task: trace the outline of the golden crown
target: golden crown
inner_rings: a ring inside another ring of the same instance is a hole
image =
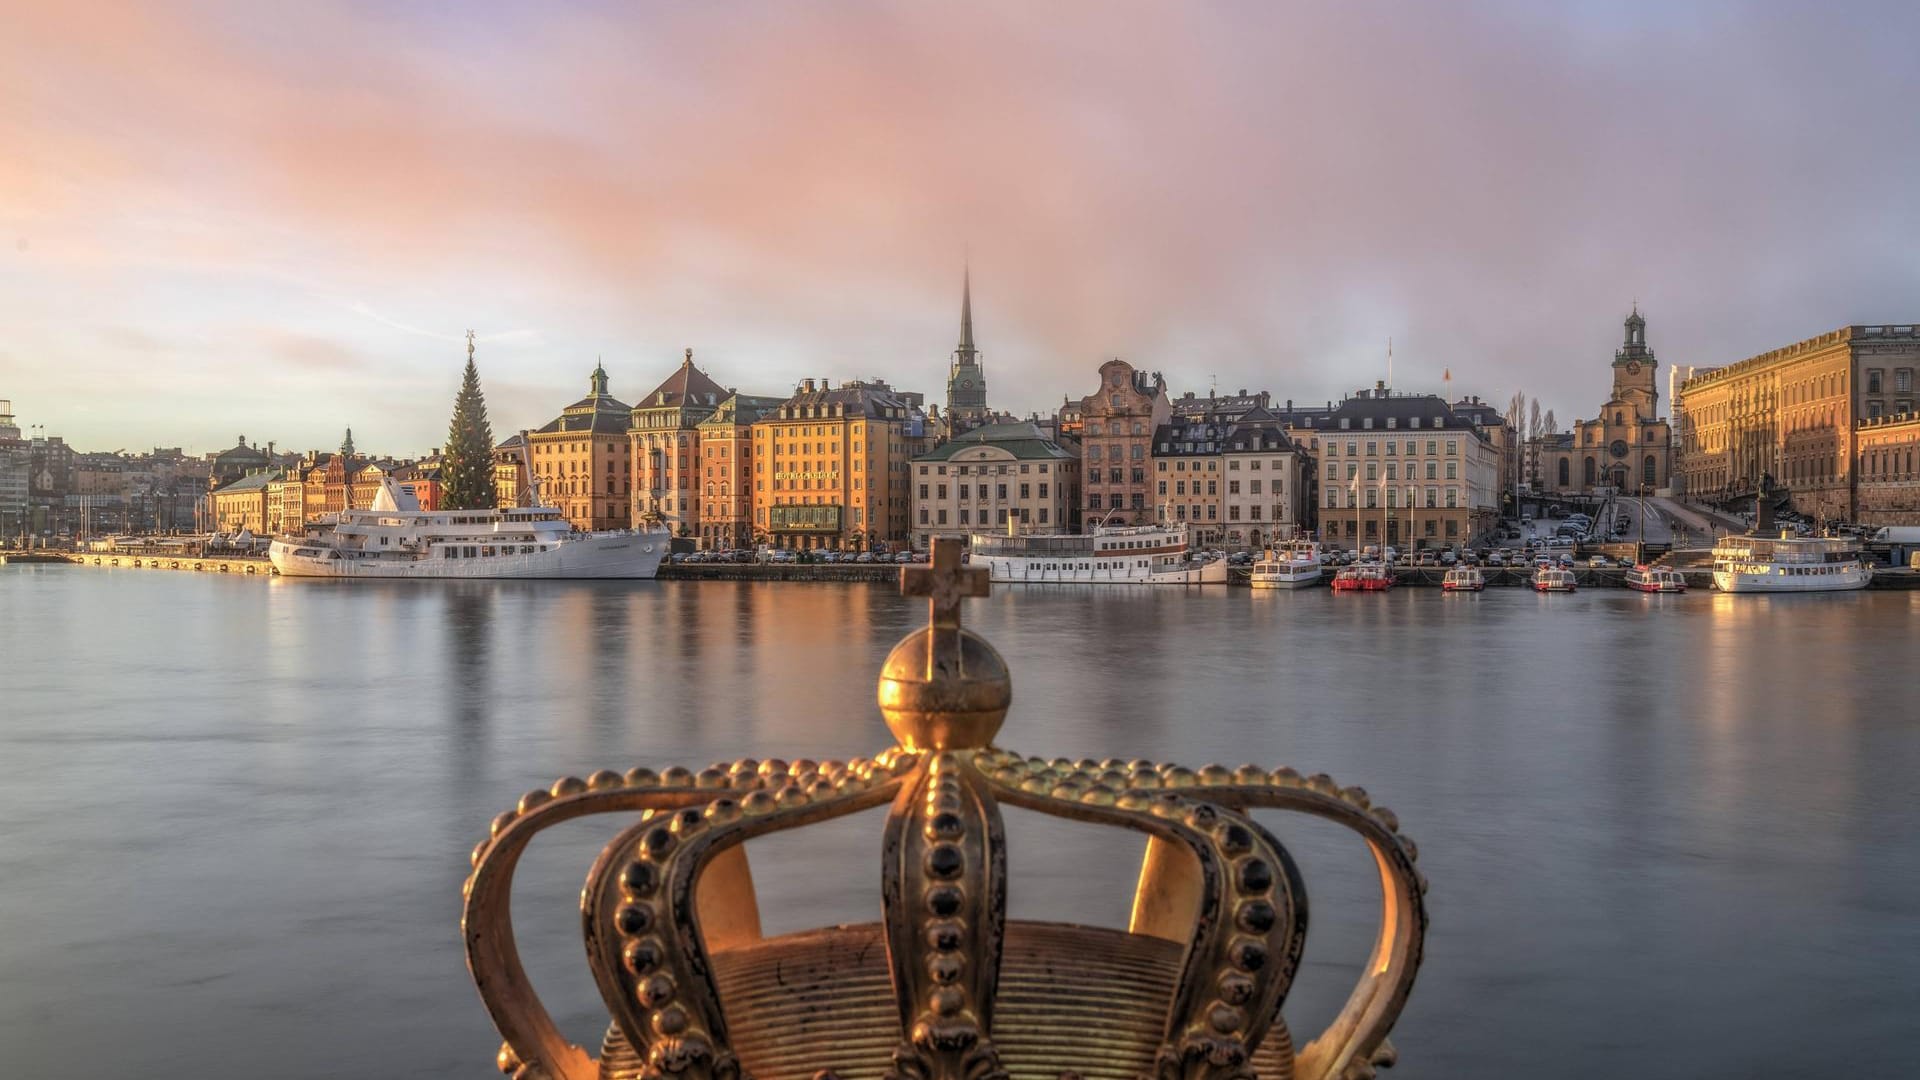
[[[938,541],[930,565],[902,568],[902,592],[929,597],[930,622],[891,651],[880,678],[879,705],[899,744],[868,760],[719,763],[698,773],[680,767],[564,778],[497,817],[473,855],[462,924],[470,971],[503,1041],[497,1064],[516,1080],[587,1080],[591,1078],[993,1080],[1004,1077],[1199,1080],[1366,1077],[1395,1058],[1386,1038],[1408,995],[1422,955],[1425,883],[1393,814],[1358,789],[1291,770],[1030,759],[991,745],[1011,701],[1011,677],[996,650],[960,625],[960,599],[987,594],[986,570],[962,566],[958,542]],[[1292,857],[1248,812],[1259,807],[1304,811],[1357,831],[1375,855],[1383,906],[1372,953],[1346,1005],[1327,1030],[1297,1052],[1280,1012],[1306,941],[1306,891]],[[591,813],[640,813],[601,853],[581,893],[588,961],[612,1019],[599,1059],[565,1040],[526,980],[512,934],[509,900],[515,863],[541,830]],[[1006,857],[1000,804],[1146,833],[1146,849],[1128,930],[1006,919]],[[744,841],[891,803],[882,841],[881,922],[763,937]]]

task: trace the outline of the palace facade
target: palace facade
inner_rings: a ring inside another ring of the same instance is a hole
[[[1497,524],[1499,517],[1498,454],[1486,432],[1469,418],[1455,414],[1443,397],[1427,394],[1396,394],[1379,384],[1343,400],[1316,430],[1321,445],[1319,522],[1322,541],[1349,549],[1383,542],[1406,548],[1455,546],[1476,540]]]
[[[927,551],[933,539],[943,537],[965,538],[970,532],[1004,532],[1011,526],[1022,533],[1077,532],[1080,494],[1080,461],[1077,450],[1062,445],[1031,421],[977,427],[913,459],[914,546]]]
[[[566,407],[560,416],[529,435],[533,469],[543,504],[559,508],[575,528],[585,531],[621,529],[631,526],[629,504],[632,484],[631,455],[628,436],[632,421],[630,407],[610,395],[607,371],[597,364],[590,376],[590,395]]]
[[[909,540],[911,503],[909,464],[924,446],[926,419],[917,395],[896,391],[882,380],[851,380],[837,387],[809,377],[794,395],[779,403],[752,426],[754,534],[781,548],[865,548],[877,543],[900,544]]]
[[[1852,325],[1691,377],[1683,383],[1676,472],[1678,493],[1695,500],[1722,503],[1750,499],[1765,476],[1787,491],[1796,510],[1820,519],[1855,521],[1866,508],[1860,494],[1862,427],[1874,420],[1915,411],[1915,371],[1920,368],[1920,327],[1905,325]]]

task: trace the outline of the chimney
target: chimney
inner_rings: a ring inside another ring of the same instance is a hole
[[[809,377],[803,380],[803,391],[809,393],[814,392],[815,388],[815,380]]]

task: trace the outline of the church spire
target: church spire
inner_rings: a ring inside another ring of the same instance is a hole
[[[977,353],[974,342],[971,314],[970,293],[970,267],[963,267],[963,298],[961,318],[961,334],[957,353],[962,364],[974,364]]]
[[[345,434],[341,449],[341,454],[344,459],[351,459],[354,455],[354,446],[350,427],[345,429]]]

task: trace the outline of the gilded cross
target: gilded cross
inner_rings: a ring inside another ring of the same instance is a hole
[[[958,628],[960,624],[960,602],[963,598],[987,596],[990,588],[990,575],[987,568],[964,566],[961,561],[961,543],[956,538],[934,539],[929,564],[903,567],[901,571],[901,594],[907,596],[925,596],[929,598],[929,624],[938,628]]]

